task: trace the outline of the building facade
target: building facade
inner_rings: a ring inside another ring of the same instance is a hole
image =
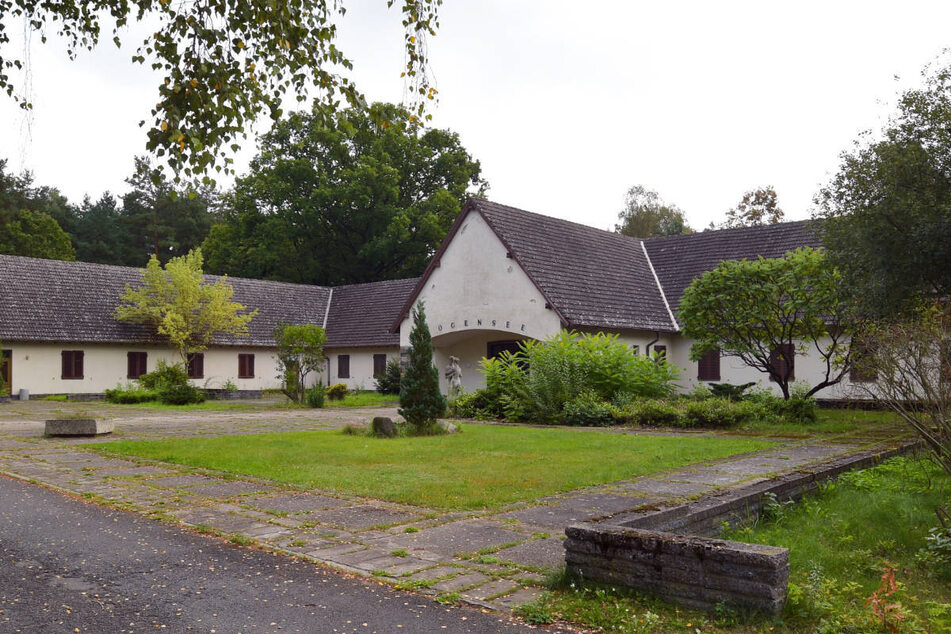
[[[388,361],[406,354],[412,324],[408,314],[415,301],[424,302],[434,346],[434,362],[441,371],[453,356],[459,358],[466,391],[482,387],[481,360],[515,348],[522,339],[545,339],[563,330],[614,333],[636,354],[662,353],[682,370],[678,388],[686,392],[699,382],[754,383],[778,391],[766,375],[732,358],[707,357],[699,362],[689,360],[690,341],[681,335],[676,316],[681,294],[691,281],[723,260],[780,256],[801,246],[819,246],[805,221],[642,240],[477,199],[469,199],[422,278],[330,287],[230,278],[236,301],[258,311],[247,338],[223,337],[188,365],[196,387],[221,388],[227,381],[246,391],[280,387],[272,334],[278,323],[313,323],[326,328],[327,367],[317,380],[329,384],[341,382],[353,389],[371,389]],[[142,282],[139,269],[0,255],[0,339],[4,377],[13,396],[23,388],[33,394],[97,394],[155,368],[158,360],[176,361],[176,354],[145,328],[117,322],[112,315],[124,288]],[[794,376],[806,381],[817,379],[822,369],[818,355],[798,354],[794,361]],[[855,396],[855,388],[848,380],[817,395],[831,399]]]

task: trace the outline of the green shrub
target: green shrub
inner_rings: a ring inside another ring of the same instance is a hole
[[[326,394],[326,389],[322,384],[318,383],[306,391],[306,401],[308,406],[312,408],[320,408],[324,407]]]
[[[162,384],[158,389],[158,398],[163,404],[180,405],[194,404],[204,402],[205,396],[202,391],[187,383],[183,384]]]
[[[137,379],[139,385],[148,390],[158,390],[163,385],[183,385],[188,384],[189,379],[186,367],[182,364],[168,364],[163,360],[159,360],[156,369],[149,373],[143,375]]]
[[[805,396],[808,390],[807,386],[800,384],[794,384],[789,400],[779,397],[766,390],[759,389],[751,391],[743,397],[744,401],[757,404],[761,407],[764,416],[776,416],[781,417],[791,422],[802,424],[809,424],[817,421],[818,411],[818,405],[812,397]]]
[[[613,401],[621,393],[629,398],[664,397],[673,393],[677,369],[664,360],[658,361],[635,355],[614,335],[596,334],[579,334],[563,331],[544,341],[524,341],[518,354],[505,353],[496,359],[484,360],[482,370],[486,377],[487,411],[510,421],[524,419],[538,422],[557,423],[564,419],[566,405],[586,392],[593,392],[601,402]]]
[[[183,364],[168,364],[163,360],[159,360],[156,370],[141,376],[138,380],[139,385],[148,390],[155,392],[159,401],[165,404],[181,405],[204,402],[205,397],[202,391],[192,386],[189,382],[187,370]]]
[[[349,392],[348,387],[343,383],[337,383],[326,388],[326,398],[331,401],[343,400]]]
[[[222,388],[224,392],[230,393],[237,392],[238,388],[236,384],[230,379],[223,384]]]
[[[565,404],[563,414],[565,423],[569,425],[586,426],[609,426],[614,422],[611,407],[606,403],[593,391],[586,391]]]
[[[709,388],[712,395],[716,397],[726,398],[734,401],[739,400],[743,397],[745,391],[754,386],[756,382],[750,382],[740,385],[734,385],[726,383],[710,383]]]
[[[488,411],[489,405],[489,401],[486,394],[486,390],[482,389],[471,393],[465,392],[458,395],[449,405],[449,413],[451,417],[458,418],[483,418],[493,415]]]
[[[726,398],[710,398],[702,401],[685,401],[683,415],[680,424],[685,427],[726,428],[737,426],[752,420],[760,410],[754,403],[734,402]]]
[[[393,358],[386,363],[385,372],[380,376],[376,378],[376,391],[382,394],[399,394],[402,370],[399,359]]]
[[[645,399],[632,404],[623,410],[631,423],[643,426],[673,426],[680,423],[682,416],[681,410],[670,402],[656,399]]]
[[[158,400],[158,394],[156,390],[152,390],[127,382],[124,386],[120,384],[114,388],[105,390],[105,398],[108,402],[122,404],[132,404]]]

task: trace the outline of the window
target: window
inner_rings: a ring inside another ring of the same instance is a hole
[[[137,379],[147,373],[147,352],[135,352],[131,351],[127,353],[127,379]]]
[[[11,393],[12,369],[12,350],[2,350],[0,353],[0,395],[7,395]]]
[[[338,363],[337,374],[338,378],[350,378],[350,355],[338,355],[337,359]]]
[[[706,352],[698,361],[698,379],[702,381],[718,381],[721,379],[720,370],[720,351],[717,349]]]
[[[667,345],[654,345],[653,349],[656,356],[657,360],[666,360],[667,354]]]
[[[871,382],[876,380],[877,376],[877,372],[874,361],[874,353],[867,343],[857,339],[852,342],[852,347],[851,356],[852,366],[849,373],[849,379],[853,382]]]
[[[203,353],[190,353],[187,357],[187,363],[188,377],[192,379],[199,379],[204,378],[204,370],[203,365],[204,357]]]
[[[246,353],[238,355],[238,378],[245,379],[254,378],[254,354]]]
[[[493,359],[499,357],[504,352],[509,352],[514,354],[520,351],[520,342],[516,340],[509,340],[507,341],[493,341],[487,343],[487,351],[486,358]]]
[[[770,381],[776,381],[776,375],[790,381],[795,381],[795,350],[793,344],[782,344],[771,352],[769,361],[770,365]]]
[[[62,351],[62,371],[61,378],[65,380],[74,380],[83,379],[83,369],[84,351]]]
[[[373,375],[376,379],[386,374],[387,359],[385,354],[373,354]]]
[[[640,345],[638,344],[633,344],[631,347],[632,354],[635,356],[639,356],[640,354]]]

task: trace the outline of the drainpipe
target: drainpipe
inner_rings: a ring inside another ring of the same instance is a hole
[[[646,345],[645,350],[645,354],[648,358],[650,355],[650,350],[651,346],[655,344],[660,338],[659,331],[655,331],[655,339],[650,342]]]

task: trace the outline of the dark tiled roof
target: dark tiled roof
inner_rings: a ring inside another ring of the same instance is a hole
[[[672,321],[639,240],[611,232],[478,199],[471,199],[469,204],[482,215],[552,305],[571,327],[673,331],[677,328]]]
[[[0,341],[48,341],[81,343],[116,342],[161,343],[165,341],[152,334],[146,327],[121,323],[114,319],[113,312],[126,285],[138,286],[141,282],[141,269],[79,262],[70,262],[0,255]],[[234,289],[233,300],[260,312],[250,322],[248,338],[223,337],[215,342],[224,345],[266,346],[274,344],[271,335],[278,322],[323,324],[331,291],[324,287],[237,278],[227,278]],[[208,281],[217,281],[220,277],[208,275]]]
[[[331,306],[327,322],[327,348],[347,347],[368,347],[372,346],[391,347],[399,345],[399,332],[391,332],[391,325],[418,282],[420,278],[413,278],[335,287],[332,292]]]
[[[651,238],[644,241],[649,256],[672,309],[676,313],[682,293],[691,282],[705,272],[714,269],[720,261],[762,258],[778,258],[801,246],[820,247],[821,242],[811,229],[809,221],[800,221],[754,227],[747,227],[701,232],[693,234]]]

